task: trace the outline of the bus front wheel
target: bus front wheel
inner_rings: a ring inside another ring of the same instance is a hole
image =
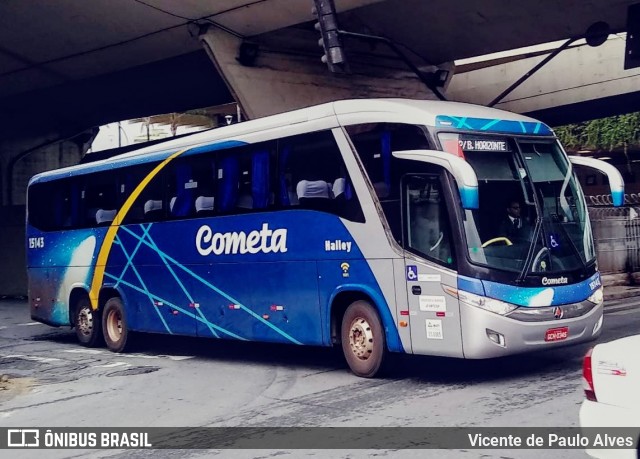
[[[73,322],[76,335],[78,340],[83,346],[90,347],[95,347],[101,345],[103,341],[102,327],[100,321],[100,315],[98,311],[93,309],[88,298],[82,298],[77,303],[74,312]]]
[[[109,350],[119,353],[123,352],[129,347],[131,340],[131,333],[128,329],[124,308],[120,298],[116,297],[109,299],[106,303],[102,315],[102,326],[105,342]]]
[[[386,352],[385,338],[380,319],[374,307],[366,301],[359,300],[351,304],[346,310],[342,320],[341,331],[341,340],[344,355],[350,368],[355,375],[368,378],[374,377],[381,368]]]

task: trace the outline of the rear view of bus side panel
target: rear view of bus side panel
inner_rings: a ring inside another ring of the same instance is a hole
[[[70,307],[69,300],[71,292],[75,287],[88,291],[96,255],[97,242],[102,239],[105,229],[91,229],[60,232],[41,232],[29,226],[27,238],[27,252],[30,306],[32,318],[51,325],[70,325]]]

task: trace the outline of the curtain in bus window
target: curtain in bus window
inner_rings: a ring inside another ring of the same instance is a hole
[[[289,146],[283,148],[280,152],[279,159],[279,168],[280,174],[279,178],[280,186],[280,205],[287,207],[291,205],[291,201],[289,196],[290,188],[290,183],[288,183],[287,177],[285,172],[288,159],[291,150]]]
[[[70,209],[68,208],[70,205],[68,194],[68,188],[64,185],[53,193],[53,198],[54,212],[53,214],[54,222],[42,222],[48,227],[53,223],[53,228],[58,229],[70,226],[71,222],[65,220],[69,217]]]
[[[71,227],[79,227],[81,220],[81,188],[79,182],[74,182],[71,186]]]
[[[270,156],[268,151],[259,151],[252,154],[252,187],[253,209],[262,209],[266,208],[269,202],[269,196],[270,172],[269,164]]]
[[[380,187],[375,184],[377,193],[380,198],[388,197],[391,186],[391,158],[392,154],[391,147],[391,133],[388,131],[384,131],[381,136],[381,149],[383,172],[384,187]]]
[[[237,200],[239,177],[239,166],[237,158],[232,156],[229,156],[221,160],[221,167],[219,173],[219,187],[218,194],[220,198],[220,211],[224,212],[233,209]]]
[[[194,190],[198,184],[193,179],[192,168],[190,164],[180,164],[176,166],[176,193],[175,200],[171,206],[171,215],[175,217],[184,217],[189,215],[193,207],[194,199]]]

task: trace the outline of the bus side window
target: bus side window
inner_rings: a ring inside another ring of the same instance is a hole
[[[86,177],[83,195],[83,206],[85,213],[85,221],[83,226],[97,226],[109,225],[113,220],[117,212],[117,176],[111,172],[104,172]]]
[[[281,139],[279,147],[278,174],[278,188],[279,203],[282,208],[296,207],[325,212],[335,214],[353,221],[364,222],[364,216],[355,192],[352,187],[341,153],[333,135],[330,131],[323,131]]]
[[[215,203],[218,212],[228,214],[239,214],[258,211],[264,211],[270,209],[275,202],[274,189],[276,166],[275,147],[276,143],[272,141],[240,147],[220,153],[217,159],[216,177],[217,181]],[[205,201],[201,200],[200,205],[204,205]]]
[[[153,177],[139,193],[126,215],[123,224],[129,224],[163,220],[165,216],[165,212],[168,207],[168,202],[165,206],[165,171],[160,171]],[[126,200],[137,189],[139,185],[146,177],[158,164],[153,164],[126,168],[121,171],[120,182],[121,199]]]
[[[421,126],[406,124],[384,123],[372,123],[349,126],[345,127],[356,150],[357,155],[367,174],[375,195],[379,200],[389,227],[395,239],[399,244],[402,240],[400,197],[400,179],[407,171],[401,161],[391,155],[395,151],[429,149],[429,142],[424,130]],[[412,163],[413,168],[417,163]]]
[[[451,233],[448,216],[439,181],[435,176],[409,176],[404,183],[404,200],[406,208],[405,227],[405,239],[407,248],[412,250],[423,256],[437,261],[449,267],[453,267],[453,255],[451,247]]]

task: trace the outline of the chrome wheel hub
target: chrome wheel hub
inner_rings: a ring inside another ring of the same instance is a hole
[[[87,336],[91,335],[93,328],[93,316],[92,311],[88,308],[82,308],[77,317],[77,322],[76,326],[78,330],[82,335]]]
[[[349,336],[349,343],[352,351],[357,358],[361,360],[367,360],[371,355],[373,351],[373,346],[374,342],[373,337],[373,332],[369,323],[363,318],[359,317],[354,319],[350,327]]]

